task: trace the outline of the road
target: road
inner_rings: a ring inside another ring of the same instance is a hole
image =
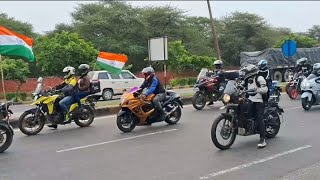
[[[18,119],[22,113],[26,110],[34,107],[34,106],[26,104],[21,104],[23,105],[17,105],[11,106],[11,109],[13,112],[14,113],[11,118],[14,119]],[[173,90],[176,91],[178,93],[182,94],[187,93],[191,93],[193,92],[193,88],[187,88],[183,89],[177,89]],[[112,101],[119,101],[119,100],[121,96],[114,96]]]
[[[79,180],[98,179],[125,180],[198,180],[203,179],[222,180],[244,180],[313,179],[320,179],[319,165],[320,159],[320,146],[318,130],[320,126],[319,115],[320,107],[315,107],[310,111],[306,112],[302,110],[299,100],[293,101],[284,96],[280,104],[285,110],[284,121],[277,137],[267,141],[268,146],[263,149],[257,149],[258,136],[238,137],[231,149],[224,151],[218,150],[211,141],[210,134],[210,129],[214,118],[220,114],[219,103],[212,107],[207,107],[201,111],[196,111],[189,105],[184,108],[182,119],[178,124],[170,126],[165,123],[160,123],[145,127],[137,127],[132,133],[121,133],[116,126],[114,116],[100,117],[88,128],[79,128],[74,125],[62,126],[55,130],[45,129],[39,135],[28,137],[17,131],[14,137],[14,142],[7,152],[0,154],[0,180],[18,180],[22,179],[31,180],[54,180],[58,179],[63,180],[75,179]]]

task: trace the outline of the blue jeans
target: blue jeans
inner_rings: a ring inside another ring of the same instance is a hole
[[[59,105],[61,109],[64,114],[67,114],[68,110],[69,107],[73,104],[74,100],[73,101],[73,96],[67,96],[63,98],[59,103]]]
[[[88,92],[77,92],[74,96],[75,102],[77,102],[80,107],[81,105],[81,99],[91,94]]]

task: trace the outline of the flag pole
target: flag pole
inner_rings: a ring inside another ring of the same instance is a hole
[[[1,74],[1,78],[2,84],[3,92],[5,103],[7,103],[6,96],[5,88],[4,84],[4,80],[3,67],[3,63],[1,53],[0,56],[0,62],[1,66],[0,64]]]

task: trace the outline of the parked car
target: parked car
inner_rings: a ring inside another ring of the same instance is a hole
[[[90,77],[91,81],[100,81],[100,84],[101,92],[95,94],[100,96],[105,100],[111,100],[114,95],[122,95],[124,91],[125,90],[129,90],[133,87],[138,86],[138,87],[143,83],[144,79],[142,78],[137,78],[134,74],[127,70],[121,70],[123,71],[119,74],[113,74],[109,73],[106,71],[92,71],[88,73],[89,77]]]

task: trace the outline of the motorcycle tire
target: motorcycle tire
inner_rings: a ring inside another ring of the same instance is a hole
[[[21,132],[29,136],[31,135],[35,135],[42,131],[42,128],[43,130],[45,123],[45,119],[43,118],[41,118],[37,121],[39,122],[39,126],[36,130],[32,131],[28,131],[26,128],[25,130],[24,123],[28,123],[24,121],[26,121],[26,116],[30,115],[31,114],[32,114],[34,118],[34,114],[30,111],[27,111],[23,113],[20,117],[18,122],[18,126]]]
[[[309,103],[308,98],[302,98],[301,101],[303,109],[307,111],[311,109],[312,105],[312,102],[310,102]]]
[[[82,112],[80,112],[80,113],[79,117],[80,115],[80,119],[78,118],[74,120],[76,124],[80,127],[87,127],[91,125],[94,120],[94,110],[91,106],[87,105],[84,105],[83,108]],[[82,120],[81,117],[85,114],[82,114],[81,113],[83,113],[84,110],[86,110],[88,114],[86,114],[85,113],[86,117],[88,116],[88,118],[85,119],[89,119],[87,120],[83,120],[84,118]],[[84,121],[86,122],[81,122]]]
[[[299,93],[298,94],[298,90],[294,87],[290,87],[288,90],[288,96],[291,97],[289,98],[293,100],[297,98]]]
[[[169,118],[166,118],[165,121],[167,123],[170,125],[172,125],[178,123],[178,122],[181,118],[181,113],[182,115],[181,108],[178,103],[173,104],[178,107],[177,108],[174,112],[173,111],[174,116],[172,116]],[[170,119],[172,117],[176,118],[173,120]]]
[[[207,96],[205,92],[201,91],[197,91],[194,95],[192,99],[192,103],[193,107],[197,110],[202,110],[206,105],[207,100]],[[205,96],[206,97],[202,97],[201,104],[199,107],[197,103],[197,98],[199,98],[199,95]]]
[[[285,90],[288,95],[289,93],[290,84],[288,82],[285,87]]]
[[[4,126],[0,126],[0,130],[4,131],[6,135],[6,140],[2,146],[0,148],[0,153],[4,152],[6,150],[11,146],[13,139],[13,135],[10,129]]]
[[[132,120],[132,113],[128,111],[127,112],[119,116],[117,116],[117,126],[122,132],[126,133],[130,132],[136,127],[137,123],[133,118]],[[129,126],[127,127],[123,126],[122,118],[130,118],[131,122]]]
[[[214,145],[218,148],[222,150],[225,150],[230,148],[233,144],[236,138],[236,130],[234,129],[232,129],[232,131],[230,135],[230,140],[228,144],[224,145],[219,143],[219,142],[216,135],[217,128],[220,122],[224,120],[227,120],[231,122],[231,117],[224,115],[220,115],[220,116],[216,118],[211,128],[211,138]]]
[[[267,115],[269,116],[271,115],[275,120],[276,121],[271,123],[273,124],[268,125],[268,123],[266,123],[266,137],[269,138],[274,138],[278,133],[279,132],[281,123],[279,114],[276,112],[274,111]],[[271,125],[272,130],[267,131],[269,130],[268,129]]]

